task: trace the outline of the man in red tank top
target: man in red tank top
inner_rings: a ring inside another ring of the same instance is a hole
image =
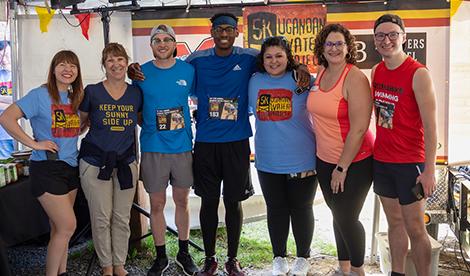
[[[389,228],[388,232],[392,267],[391,276],[405,275],[405,264],[408,247],[408,236],[411,243],[412,256],[418,275],[423,276],[429,276],[431,272],[431,246],[425,227],[424,220],[425,200],[419,201],[411,189],[421,182],[424,198],[430,197],[436,188],[435,165],[437,146],[437,103],[433,83],[428,69],[407,55],[402,48],[406,38],[403,20],[397,15],[385,14],[375,21],[374,28],[374,42],[377,50],[382,56],[384,61],[372,68],[372,90],[376,115],[376,126],[377,130],[374,151],[374,190],[380,197],[387,219]]]

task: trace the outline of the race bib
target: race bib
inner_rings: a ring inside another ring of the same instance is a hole
[[[209,97],[209,118],[212,119],[233,120],[237,121],[238,111],[238,99],[236,98]]]
[[[185,127],[185,124],[183,111],[183,107],[174,107],[176,108],[165,109],[156,111],[157,123],[157,131],[168,131],[172,130],[181,129]]]

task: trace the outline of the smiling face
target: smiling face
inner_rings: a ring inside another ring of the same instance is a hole
[[[390,58],[398,54],[401,54],[403,51],[402,45],[406,42],[406,35],[400,27],[396,24],[388,22],[378,25],[374,33],[374,43],[376,47],[378,52],[385,58]],[[385,36],[384,41],[378,41],[375,35],[380,34],[389,34],[391,33],[399,33],[399,34],[396,40],[390,40],[389,36]]]
[[[225,24],[221,24],[211,29],[211,35],[213,38],[215,45],[216,50],[217,54],[226,52],[231,51],[232,48],[235,41],[236,37],[238,37],[239,33],[238,29],[233,27],[232,25]],[[228,29],[233,30],[229,35],[227,32]],[[222,30],[221,32],[219,31]]]
[[[158,59],[164,60],[172,58],[176,47],[176,41],[170,35],[162,33],[157,33],[159,34],[154,35],[152,39],[152,43],[150,45],[152,49],[154,57]]]
[[[266,48],[266,50],[263,55],[263,63],[265,69],[271,77],[276,78],[282,77],[286,74],[286,70],[288,62],[288,59],[285,50],[278,46],[271,46]]]
[[[67,91],[69,86],[74,82],[77,77],[78,73],[78,69],[76,65],[66,62],[60,62],[54,69],[54,74],[56,78],[56,83],[58,90],[62,92],[66,92]]]
[[[331,46],[324,45],[323,51],[322,53],[329,65],[337,64],[341,64],[346,62],[346,55],[348,52],[348,47],[345,42],[345,38],[343,34],[338,32],[330,32],[326,39],[324,43],[335,44]],[[342,43],[342,45],[337,45]]]
[[[126,70],[127,70],[128,61],[125,57],[121,56],[108,55],[106,59],[105,60],[104,67],[106,71],[107,77],[108,79],[123,80],[125,79]]]

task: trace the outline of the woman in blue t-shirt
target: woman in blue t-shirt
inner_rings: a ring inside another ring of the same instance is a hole
[[[81,184],[89,205],[93,238],[96,252],[103,270],[103,276],[112,275],[125,276],[128,272],[124,269],[128,248],[128,241],[130,234],[129,222],[131,209],[138,177],[134,148],[134,131],[142,105],[142,94],[139,87],[130,85],[125,82],[126,73],[129,57],[123,46],[117,43],[109,43],[102,51],[101,65],[106,70],[106,80],[86,87],[83,101],[79,108],[83,127],[90,126],[89,132],[82,141],[79,158]]]
[[[50,65],[47,82],[42,86],[32,90],[25,96],[7,108],[0,117],[0,123],[9,134],[20,143],[33,149],[30,165],[30,172],[31,192],[39,201],[49,217],[51,229],[51,236],[47,251],[46,264],[46,276],[66,275],[66,269],[68,250],[68,243],[76,227],[76,222],[73,207],[79,184],[77,161],[78,152],[77,145],[80,126],[80,119],[78,113],[78,108],[83,97],[83,88],[79,61],[77,56],[71,51],[65,50],[57,53],[53,58]],[[18,122],[21,117],[29,119],[32,127],[34,138],[24,132]]]
[[[307,89],[296,89],[296,82],[293,73],[294,60],[286,37],[267,37],[263,43],[258,59],[257,66],[260,72],[251,77],[249,84],[249,104],[253,111],[256,118],[255,127],[255,165],[267,207],[268,228],[274,255],[273,270],[273,275],[286,275],[289,271],[285,257],[287,256],[286,245],[289,232],[289,226],[291,222],[297,249],[297,257],[291,275],[306,276],[309,267],[310,247],[313,235],[314,221],[312,206],[317,186],[315,156],[316,150],[315,137],[310,115],[306,107]]]

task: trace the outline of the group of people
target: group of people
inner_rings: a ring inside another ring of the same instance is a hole
[[[127,275],[124,266],[129,235],[129,214],[138,178],[134,144],[134,127],[141,124],[141,177],[150,199],[150,222],[156,250],[155,262],[148,272],[148,276],[161,276],[170,265],[165,247],[166,224],[164,214],[167,187],[170,183],[176,208],[175,222],[178,229],[179,249],[175,261],[186,275],[212,276],[219,267],[216,255],[216,235],[219,222],[218,211],[221,192],[223,196],[228,248],[224,267],[229,276],[245,276],[237,259],[243,216],[241,202],[254,194],[250,172],[250,138],[249,106],[255,117],[255,164],[267,207],[267,220],[273,255],[273,275],[287,275],[289,271],[286,245],[291,224],[296,244],[296,259],[289,275],[306,276],[309,267],[310,247],[314,230],[313,200],[319,183],[326,202],[332,212],[339,265],[334,275],[364,275],[365,231],[359,219],[359,214],[372,183],[381,200],[388,222],[393,276],[404,275],[406,253],[409,238],[418,275],[430,275],[431,248],[424,224],[424,201],[417,200],[410,191],[419,181],[427,198],[437,188],[434,174],[437,143],[436,108],[435,92],[428,69],[407,56],[402,47],[406,39],[405,27],[401,17],[385,13],[374,24],[374,42],[384,61],[372,68],[371,86],[365,75],[355,66],[357,55],[354,36],[341,24],[328,24],[316,36],[314,54],[320,66],[316,80],[306,67],[294,60],[289,42],[282,36],[267,37],[260,51],[233,46],[238,32],[238,18],[230,13],[217,13],[211,19],[214,48],[192,53],[184,62],[176,58],[176,34],[170,26],[161,24],[151,30],[150,46],[155,58],[141,66],[135,62],[128,67],[129,57],[121,44],[109,43],[103,51],[101,63],[106,73],[106,80],[83,89],[78,58],[72,51],[62,51],[53,56],[47,82],[10,106],[0,117],[0,123],[11,136],[23,144],[34,149],[30,169],[33,195],[37,197],[50,218],[51,233],[46,262],[46,276],[66,275],[67,246],[76,224],[72,207],[80,181],[89,205],[94,243],[104,275]],[[201,199],[200,219],[205,253],[204,266],[199,270],[188,251],[189,229],[188,197],[191,186]],[[197,104],[195,144],[193,148],[188,96]],[[34,138],[26,134],[16,122],[23,117],[31,121]],[[375,139],[369,128],[373,105],[376,110],[377,130]],[[77,148],[78,134],[87,132],[79,152]],[[378,119],[382,110],[388,114],[387,122]],[[133,85],[125,83],[126,69]]]

